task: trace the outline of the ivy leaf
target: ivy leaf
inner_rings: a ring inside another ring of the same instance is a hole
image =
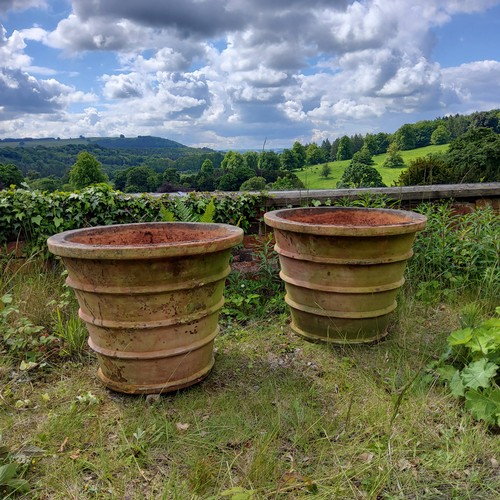
[[[464,385],[460,376],[460,373],[457,369],[454,374],[449,383],[449,386],[451,391],[454,396],[464,396],[465,389]]]
[[[59,227],[64,221],[63,219],[58,217],[54,217],[54,220],[53,220],[55,228],[59,228]]]
[[[467,329],[457,330],[450,334],[447,340],[450,346],[460,345],[464,345],[468,343],[472,338],[472,332],[473,332],[472,328],[465,328]]]
[[[39,226],[40,225],[42,220],[42,216],[40,214],[31,218],[31,222]]]
[[[465,406],[477,420],[482,420],[493,425],[495,424],[500,425],[500,389],[497,387],[484,391],[468,390],[465,396],[466,398]]]
[[[470,364],[462,371],[461,377],[465,387],[468,387],[472,389],[477,389],[480,387],[486,388],[490,386],[491,379],[495,376],[498,368],[498,366],[484,358],[481,359]]]

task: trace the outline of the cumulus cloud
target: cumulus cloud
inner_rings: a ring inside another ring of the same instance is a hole
[[[0,13],[6,12],[10,10],[20,11],[25,10],[29,8],[36,7],[46,7],[46,0],[0,0]]]
[[[493,83],[487,90],[485,81],[498,81],[497,61],[487,61],[471,66],[443,69],[431,59],[435,41],[432,29],[449,22],[455,14],[478,12],[499,4],[499,0],[416,0],[410,3],[400,0],[274,0],[184,0],[180,2],[159,2],[155,0],[71,0],[72,10],[51,32],[38,25],[8,35],[0,30],[0,55],[4,88],[31,90],[31,109],[35,111],[38,95],[42,112],[69,111],[71,93],[77,102],[93,102],[96,119],[83,115],[74,122],[92,129],[93,133],[134,130],[134,134],[154,133],[160,135],[198,130],[201,143],[235,135],[261,142],[259,134],[292,137],[332,135],[351,121],[366,126],[366,130],[352,129],[366,133],[376,120],[388,114],[445,110],[462,102],[496,102],[499,89]],[[36,65],[27,54],[25,39],[62,51],[65,57],[97,57],[102,53],[116,55],[116,66],[104,68],[96,78],[92,92],[69,90],[72,86],[56,85],[56,80],[33,80],[33,72],[58,77],[48,69]],[[44,5],[41,0],[0,0],[0,11]],[[130,122],[130,109],[134,109],[133,125]],[[99,103],[95,92],[101,92]]]

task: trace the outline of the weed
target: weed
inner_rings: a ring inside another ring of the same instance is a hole
[[[455,331],[447,338],[448,348],[439,361],[430,365],[436,372],[442,380],[446,381],[452,394],[457,397],[465,398],[465,406],[477,420],[484,420],[487,424],[500,426],[500,375],[499,371],[500,359],[500,307],[496,308],[497,316],[485,321],[478,325],[478,315],[477,308],[467,307],[467,316],[462,316],[462,321],[470,325]]]

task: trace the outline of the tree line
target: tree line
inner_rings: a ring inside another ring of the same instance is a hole
[[[279,153],[272,151],[222,152],[190,148],[171,141],[148,137],[141,138],[134,147],[114,149],[108,146],[131,143],[123,137],[84,144],[67,145],[62,147],[0,147],[0,188],[25,182],[32,188],[48,191],[78,189],[92,182],[110,182],[115,188],[125,192],[168,192],[181,190],[224,191],[277,189],[298,189],[304,187],[294,172],[307,166],[323,164],[320,174],[327,178],[332,171],[329,162],[351,160],[337,187],[370,187],[383,186],[381,175],[373,166],[373,155],[388,153],[383,166],[397,168],[405,167],[400,152],[435,144],[450,144],[449,152],[439,155],[432,155],[412,161],[397,183],[401,185],[458,182],[479,182],[499,180],[500,162],[498,158],[500,125],[500,110],[496,109],[485,112],[450,116],[403,125],[394,134],[382,133],[338,137],[331,143],[327,138],[320,144],[295,142],[292,147]],[[83,168],[93,173],[90,177],[82,176],[78,181],[74,174]],[[162,147],[166,141],[169,147]]]

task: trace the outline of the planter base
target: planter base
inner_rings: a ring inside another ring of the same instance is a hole
[[[131,385],[124,382],[117,382],[117,381],[107,377],[103,372],[101,368],[98,369],[98,376],[107,388],[117,392],[129,394],[159,394],[177,391],[178,390],[189,387],[202,381],[208,376],[214,365],[214,359],[213,356],[211,362],[200,371],[185,378],[171,383],[165,382],[154,384]]]
[[[329,321],[318,321],[315,317],[300,315],[300,317],[292,310],[291,314],[292,318],[291,326],[292,330],[305,339],[312,342],[321,343],[340,344],[344,345],[374,343],[380,341],[388,335],[387,329],[390,319],[390,314],[380,317],[376,322],[372,319],[366,321],[361,325],[362,320],[349,320],[333,319]],[[303,329],[298,325],[304,325],[307,330]]]

